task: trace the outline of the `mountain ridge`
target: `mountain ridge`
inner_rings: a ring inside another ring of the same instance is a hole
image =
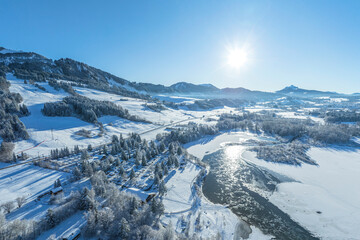
[[[191,94],[200,93],[204,95],[236,97],[252,97],[256,95],[262,95],[263,97],[290,96],[304,97],[311,96],[332,96],[349,95],[347,94],[341,94],[334,92],[302,89],[293,85],[288,86],[280,90],[274,92],[256,91],[247,89],[242,87],[232,88],[231,87],[219,88],[210,83],[200,84],[195,84],[183,81],[167,86],[161,84],[157,84],[141,82],[133,82],[91,66],[85,63],[68,58],[62,58],[55,60],[50,59],[37,53],[33,52],[16,51],[0,47],[0,62],[7,71],[12,71],[21,78],[26,79],[33,79],[42,81],[46,79],[61,79],[71,81],[77,84],[86,84],[91,87],[99,85],[103,88],[117,88],[124,92],[132,92],[136,91],[140,94],[160,94],[164,93],[173,94]],[[110,81],[117,82],[116,86]]]

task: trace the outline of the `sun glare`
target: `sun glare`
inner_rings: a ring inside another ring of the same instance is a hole
[[[227,49],[227,65],[231,67],[231,68],[238,69],[244,66],[248,61],[248,53],[245,48],[232,47]]]

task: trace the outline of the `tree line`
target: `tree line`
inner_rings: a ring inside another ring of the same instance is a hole
[[[132,121],[145,122],[149,121],[140,118],[140,117],[130,114],[127,109],[125,109],[118,105],[112,102],[106,101],[101,101],[92,99],[76,94],[76,95],[65,97],[62,101],[58,102],[45,103],[42,112],[45,116],[73,116],[78,117],[83,120],[87,122],[94,123],[98,123],[98,118],[107,115],[117,116]]]

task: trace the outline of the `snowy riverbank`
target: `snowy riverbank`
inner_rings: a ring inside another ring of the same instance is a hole
[[[201,193],[196,191],[195,180],[201,172],[201,168],[192,163],[187,163],[184,168],[180,170],[176,170],[175,175],[167,181],[166,186],[168,190],[166,195],[164,196],[163,201],[165,208],[165,215],[162,220],[163,222],[167,224],[171,222],[172,224],[178,232],[187,231],[190,237],[195,234],[200,237],[207,238],[221,236],[221,239],[242,239],[239,237],[250,237],[247,239],[270,239],[270,237],[265,235],[258,229],[252,226],[250,227],[227,208],[222,205],[212,203],[204,197]]]
[[[308,151],[308,155],[317,162],[318,166],[305,164],[300,167],[290,165],[267,162],[256,158],[256,153],[248,151],[242,146],[238,146],[241,151],[235,151],[237,146],[233,146],[232,150],[237,157],[241,157],[246,161],[253,164],[278,176],[284,176],[284,179],[293,179],[291,182],[286,181],[277,185],[276,190],[269,197],[269,201],[286,213],[294,220],[318,237],[326,239],[356,239],[360,235],[358,224],[360,221],[360,187],[356,183],[360,181],[360,150],[352,148],[312,148]],[[215,152],[224,147],[229,143],[240,143],[252,138],[257,138],[254,134],[241,132],[237,133],[233,132],[214,136],[209,136],[192,143],[185,145],[190,153],[201,159],[206,155]]]
[[[201,193],[197,200],[197,207],[193,209],[190,218],[195,224],[196,218],[199,214],[203,220],[203,224],[205,223],[202,236],[205,237],[215,236],[219,233],[223,238],[221,239],[240,239],[241,236],[246,237],[250,233],[247,239],[271,239],[272,236],[263,234],[259,229],[253,226],[250,226],[240,219],[229,209],[222,205],[212,203]],[[255,134],[240,132],[229,132],[214,136],[208,136],[196,141],[186,144],[185,145],[189,153],[201,159],[207,154],[213,153],[223,147],[228,143],[240,143],[256,136]],[[185,183],[183,179],[194,179],[197,174],[200,173],[200,169],[195,174],[195,170],[190,171],[185,168],[183,173],[179,174],[176,178],[174,177],[167,183],[168,189],[169,187],[168,195],[176,199],[181,194],[181,199],[187,203],[183,206],[189,208],[191,207],[191,202],[195,197],[191,195],[191,185],[189,182]],[[179,214],[169,217],[174,225],[179,219]],[[172,205],[168,200],[164,199],[165,209],[171,209]],[[189,191],[185,191],[186,186]]]

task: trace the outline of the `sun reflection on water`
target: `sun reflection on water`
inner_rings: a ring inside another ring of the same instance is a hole
[[[224,150],[224,154],[225,156],[223,164],[224,164],[223,167],[224,169],[227,173],[229,177],[234,178],[235,176],[236,171],[239,169],[240,165],[240,161],[241,155],[244,150],[244,147],[242,146],[227,146]]]

